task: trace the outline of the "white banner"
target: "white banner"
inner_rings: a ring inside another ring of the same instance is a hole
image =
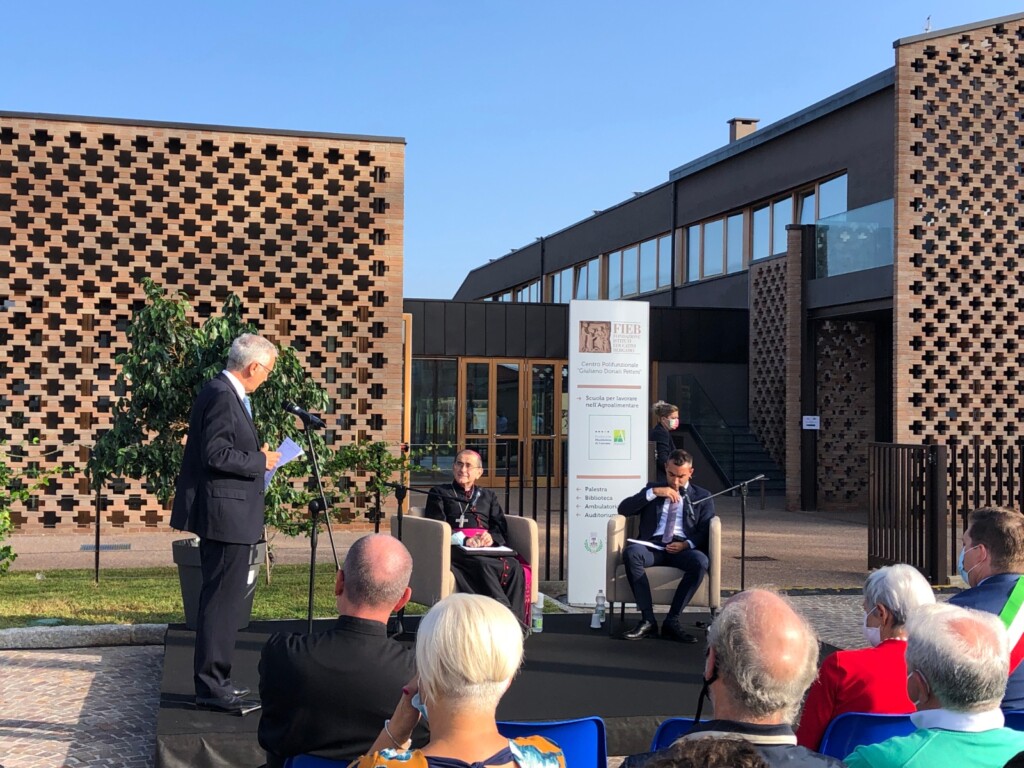
[[[568,523],[568,602],[578,605],[593,605],[598,591],[605,586],[607,519],[616,514],[619,501],[635,493],[647,483],[647,458],[649,398],[649,303],[642,301],[573,301],[569,305],[569,427],[568,496],[570,513]]]

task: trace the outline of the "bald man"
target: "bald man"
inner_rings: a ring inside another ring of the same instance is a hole
[[[817,672],[818,642],[812,627],[783,596],[765,589],[753,589],[736,595],[726,602],[709,629],[707,655],[704,673],[705,689],[714,708],[715,719],[698,724],[680,740],[707,737],[726,737],[743,739],[756,745],[768,765],[792,768],[841,768],[842,762],[798,746],[792,725],[797,718],[802,700]],[[628,759],[627,766],[642,766],[651,755],[638,755]]]
[[[416,674],[413,651],[385,635],[389,615],[403,607],[410,598],[411,555],[402,543],[387,534],[363,536],[352,545],[336,578],[335,593],[339,617],[333,630],[308,635],[277,633],[268,640],[260,660],[260,691],[263,707],[257,738],[267,754],[267,768],[282,766],[287,757],[307,753],[331,759],[350,761],[367,752],[402,696],[402,688]],[[414,744],[421,747],[427,740],[426,730],[420,725],[414,735]]]

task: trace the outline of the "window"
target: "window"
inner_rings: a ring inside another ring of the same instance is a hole
[[[576,267],[576,283],[573,299],[600,299],[600,261],[598,257]]]
[[[814,190],[804,192],[799,195],[799,207],[798,220],[801,225],[811,225],[815,223],[816,219],[816,195]]]
[[[723,219],[718,219],[704,224],[703,241],[703,276],[707,277],[722,274],[724,266],[724,226]]]
[[[623,296],[622,285],[622,255],[621,250],[608,254],[608,290],[607,295],[609,299],[617,299]]]
[[[551,301],[554,303],[568,303],[572,297],[573,276],[574,268],[569,267],[551,275]]]
[[[700,279],[700,225],[694,225],[687,228],[686,233],[687,269],[687,282],[694,282]]]
[[[653,239],[642,242],[639,247],[639,293],[646,293],[654,290],[658,287],[657,272],[659,265],[657,252],[658,246],[658,241]]]
[[[607,297],[612,300],[653,291],[672,285],[672,240],[671,235],[656,237],[611,253],[607,254],[608,282]]]
[[[657,284],[659,288],[673,285],[673,268],[672,239],[671,235],[666,235],[658,239],[658,267]],[[640,256],[643,258],[643,251]]]
[[[768,205],[753,209],[752,218],[752,250],[751,259],[756,260],[765,258],[770,255],[770,209]]]
[[[847,189],[847,175],[843,174],[818,185],[818,211],[816,219],[823,219],[848,210]]]
[[[791,195],[772,202],[772,255],[780,254],[787,252],[787,225],[793,224],[793,199]]]
[[[535,303],[540,302],[540,280],[536,280],[517,289],[515,293],[515,301],[519,303]]]
[[[738,213],[729,216],[726,221],[726,271],[731,274],[742,270],[744,265],[743,254],[744,238],[743,213]]]

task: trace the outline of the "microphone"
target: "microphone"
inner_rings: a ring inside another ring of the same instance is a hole
[[[307,428],[318,429],[326,427],[326,423],[319,417],[305,410],[293,403],[286,401],[283,405],[284,410],[298,417]]]

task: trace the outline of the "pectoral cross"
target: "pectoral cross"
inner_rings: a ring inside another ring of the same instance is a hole
[[[466,516],[466,511],[461,509],[461,513],[460,517],[455,520],[459,528],[464,528],[468,520]]]

